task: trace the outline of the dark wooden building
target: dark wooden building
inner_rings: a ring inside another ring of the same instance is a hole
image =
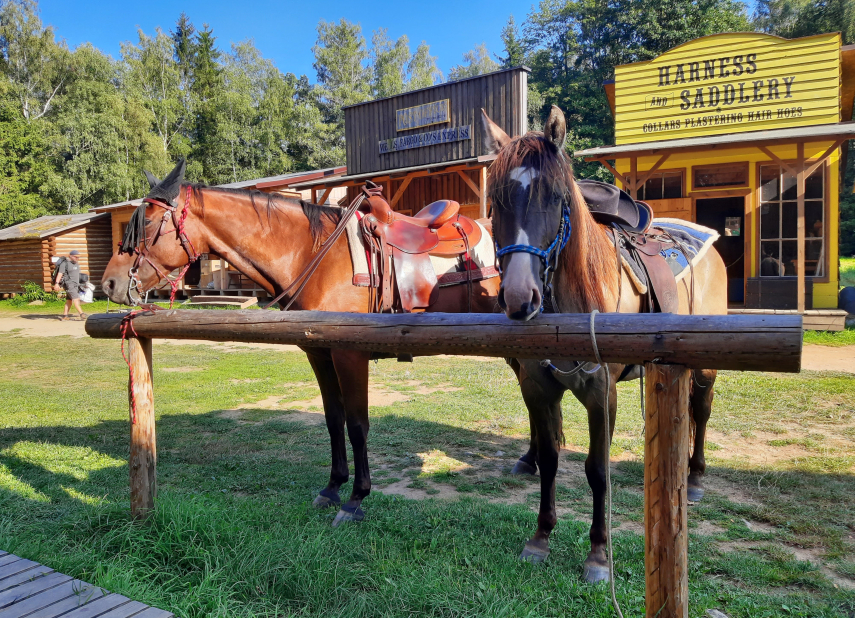
[[[394,209],[405,214],[414,214],[431,202],[441,199],[452,199],[460,203],[462,212],[473,217],[486,216],[488,209],[485,187],[487,168],[494,157],[485,152],[480,109],[485,109],[491,118],[511,136],[523,134],[527,129],[527,67],[518,67],[443,84],[345,108],[347,174],[336,178],[319,179],[292,184],[291,189],[312,191],[315,201],[325,203],[331,191],[341,187],[348,187],[348,199],[352,199],[367,179],[383,186],[385,195]]]

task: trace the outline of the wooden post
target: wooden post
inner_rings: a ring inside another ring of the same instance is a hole
[[[152,372],[152,338],[127,338],[128,355],[132,380],[129,376],[129,401],[131,418],[130,455],[129,461],[131,500],[131,513],[134,518],[145,518],[153,507],[156,494],[156,446]]]
[[[630,161],[631,165],[630,182],[630,196],[634,199],[638,199],[637,195],[638,183],[637,157],[633,156]]]
[[[487,166],[482,166],[479,171],[479,218],[485,218],[488,216],[487,199]]]
[[[687,524],[687,489],[689,437],[689,407],[690,371],[683,366],[645,363],[646,391],[644,477],[646,618],[688,618],[688,584],[687,561],[688,547]]]
[[[805,166],[804,143],[800,141],[797,145],[797,308],[800,314],[805,311]]]

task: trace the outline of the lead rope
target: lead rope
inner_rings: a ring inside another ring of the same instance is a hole
[[[600,354],[596,341],[595,326],[595,316],[600,312],[594,308],[590,314],[589,332],[594,353],[599,366],[605,370],[606,378],[604,393],[604,435],[606,460],[605,464],[607,492],[607,537],[608,563],[611,598],[614,609],[620,618],[624,618],[616,597],[615,589],[612,538],[612,490],[610,476],[610,450],[611,442],[609,400],[611,378],[609,366],[603,363]]]

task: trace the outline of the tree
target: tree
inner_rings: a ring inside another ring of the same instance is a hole
[[[453,81],[492,72],[497,70],[501,67],[490,57],[490,53],[487,49],[486,44],[482,43],[473,49],[463,54],[465,65],[455,65],[449,72],[448,80]]]
[[[216,38],[208,24],[204,24],[203,31],[197,32],[192,59],[192,82],[191,86],[193,119],[192,139],[193,143],[192,156],[196,164],[188,177],[210,183],[222,173],[218,168],[216,148],[217,134],[221,129],[217,122],[223,117],[218,114],[218,100],[246,94],[225,91],[226,85],[224,70],[220,63],[221,53],[216,46]]]
[[[437,66],[436,62],[437,58],[430,55],[430,49],[426,42],[422,41],[414,53],[411,57],[407,67],[409,78],[408,78],[406,90],[414,90],[429,87],[441,82],[443,78],[442,73]]]
[[[67,84],[69,73],[68,50],[65,45],[56,43],[52,28],[43,28],[35,0],[5,0],[0,6],[0,53],[3,71],[11,82],[12,89],[19,101],[23,117],[29,121],[40,119],[50,112],[57,98]]]
[[[787,38],[794,38],[830,32],[841,31],[844,46],[855,43],[855,0],[758,0],[754,21],[757,29]]]
[[[373,85],[374,95],[378,98],[388,97],[405,91],[408,79],[408,64],[410,60],[410,53],[407,35],[399,37],[394,43],[389,39],[386,28],[382,28],[375,31],[372,36],[372,42],[371,57],[373,73]]]
[[[502,30],[501,37],[504,47],[504,56],[496,56],[502,68],[509,68],[523,65],[526,61],[528,50],[524,40],[521,36],[513,15],[511,15],[506,25]]]

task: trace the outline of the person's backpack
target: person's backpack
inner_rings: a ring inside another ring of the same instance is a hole
[[[54,285],[56,281],[56,278],[62,265],[66,262],[67,258],[65,257],[60,257],[57,261],[52,272],[51,277],[51,285]],[[64,281],[59,281],[61,285]]]

